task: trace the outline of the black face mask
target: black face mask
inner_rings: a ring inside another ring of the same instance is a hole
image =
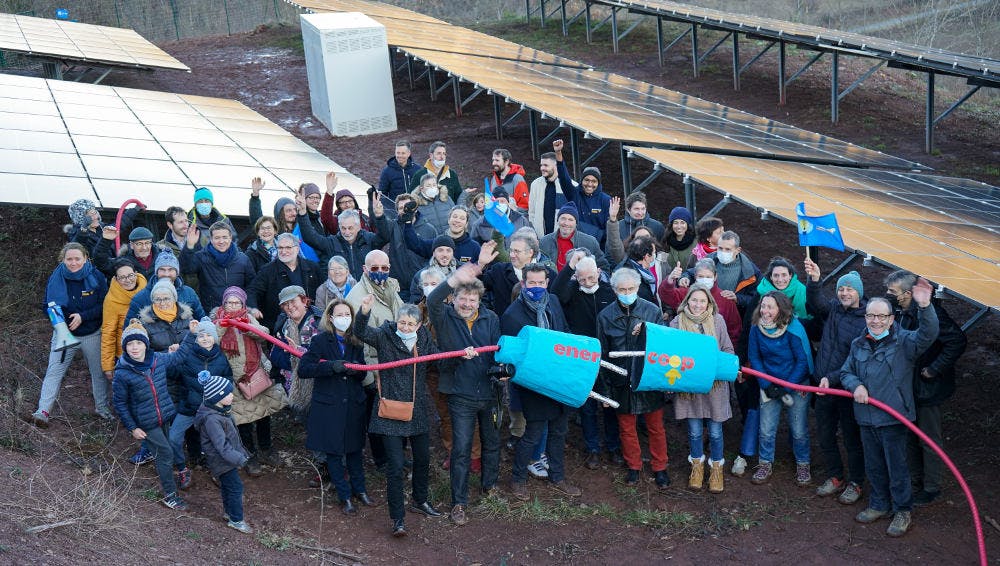
[[[902,310],[898,301],[898,296],[892,294],[886,293],[885,297],[890,304],[893,311],[897,311]]]

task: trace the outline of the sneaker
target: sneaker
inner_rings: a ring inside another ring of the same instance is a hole
[[[859,501],[863,493],[862,487],[858,484],[854,482],[850,482],[837,499],[839,503],[846,505],[851,505]]]
[[[600,466],[600,458],[598,452],[589,452],[585,460],[585,466],[587,469],[594,470],[598,469]]]
[[[26,421],[38,428],[43,429],[47,429],[50,424],[49,415],[43,411],[36,411],[25,418]]]
[[[187,504],[176,494],[170,494],[162,500],[163,505],[170,509],[184,511],[188,509]]]
[[[874,509],[869,507],[858,513],[855,517],[856,522],[864,524],[870,524],[888,515],[888,512]]]
[[[911,512],[907,511],[898,511],[895,514],[891,522],[886,531],[887,535],[893,537],[899,537],[904,535],[908,530],[911,524]]]
[[[739,455],[735,458],[731,471],[734,476],[738,477],[742,477],[745,475],[748,464],[746,460],[743,456]]]
[[[836,494],[844,489],[844,484],[843,480],[831,477],[825,480],[816,490],[816,495],[822,497],[827,497]]]
[[[236,522],[230,520],[227,522],[227,526],[245,534],[252,534],[253,530],[250,526],[245,520]]]
[[[926,506],[935,502],[940,495],[940,491],[928,492],[930,491],[920,490],[913,497],[912,502],[914,506]]]
[[[810,463],[798,463],[796,466],[796,482],[799,487],[804,487],[811,483],[812,476],[811,478]]]
[[[179,489],[186,490],[192,485],[192,474],[189,468],[185,467],[184,469],[174,472],[175,482]]]
[[[659,489],[664,489],[670,485],[671,481],[668,472],[665,470],[655,472],[654,476],[654,480],[656,485]]]
[[[547,471],[549,468],[549,464],[547,456],[544,452],[540,457],[539,461],[544,467]]]
[[[144,447],[141,447],[139,451],[128,460],[135,465],[143,465],[152,461],[155,460],[155,455]]]
[[[450,517],[453,523],[457,525],[465,525],[468,521],[465,510],[463,505],[454,505],[450,513]]]
[[[625,482],[626,486],[635,486],[639,484],[639,470],[635,470],[629,469],[626,476]]]
[[[548,478],[548,473],[546,468],[544,464],[539,460],[528,465],[527,468],[528,472],[534,477],[540,479]]]
[[[582,490],[578,487],[571,484],[564,480],[556,482],[551,482],[551,486],[557,491],[571,497],[577,497],[582,495]]]
[[[768,482],[772,473],[772,463],[770,462],[761,461],[757,467],[751,479],[751,482],[758,485]]]
[[[512,481],[510,484],[510,492],[512,496],[516,499],[520,501],[529,501],[530,497],[525,483]]]

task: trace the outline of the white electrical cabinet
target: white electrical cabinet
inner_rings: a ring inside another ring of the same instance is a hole
[[[362,13],[339,13],[304,14],[300,16],[312,112],[334,136],[353,136],[394,131],[397,127],[391,69],[385,27]]]

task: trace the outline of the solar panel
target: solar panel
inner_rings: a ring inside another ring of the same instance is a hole
[[[95,198],[105,207],[116,207],[127,198],[139,198],[152,210],[164,210],[170,206],[190,204],[194,187],[207,186],[213,190],[216,206],[228,215],[247,215],[250,179],[260,176],[265,180],[264,205],[291,194],[304,181],[324,186],[326,172],[337,171],[340,188],[350,189],[361,202],[367,202],[367,183],[237,101],[76,83],[0,74],[0,92],[9,97],[0,114],[0,198],[3,202],[65,205],[80,197]]]
[[[677,173],[690,175],[697,181],[754,207],[767,209],[771,215],[795,222],[794,206],[799,202],[806,202],[812,215],[835,212],[847,246],[870,254],[886,262],[922,275],[984,305],[996,307],[1000,304],[995,288],[1000,279],[1000,188],[975,181],[914,173],[871,170],[641,148],[630,148],[635,154]]]
[[[190,68],[143,38],[133,30],[58,20],[52,20],[12,14],[0,14],[0,50],[4,50],[38,56],[107,65],[149,69],[158,68],[190,71]]]

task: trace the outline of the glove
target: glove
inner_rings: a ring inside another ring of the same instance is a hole
[[[777,385],[773,384],[764,389],[766,396],[770,399],[777,399],[782,397],[786,393],[783,388]]]
[[[331,362],[333,369],[334,373],[346,373],[349,371],[345,366],[345,362],[342,360],[334,360]]]

